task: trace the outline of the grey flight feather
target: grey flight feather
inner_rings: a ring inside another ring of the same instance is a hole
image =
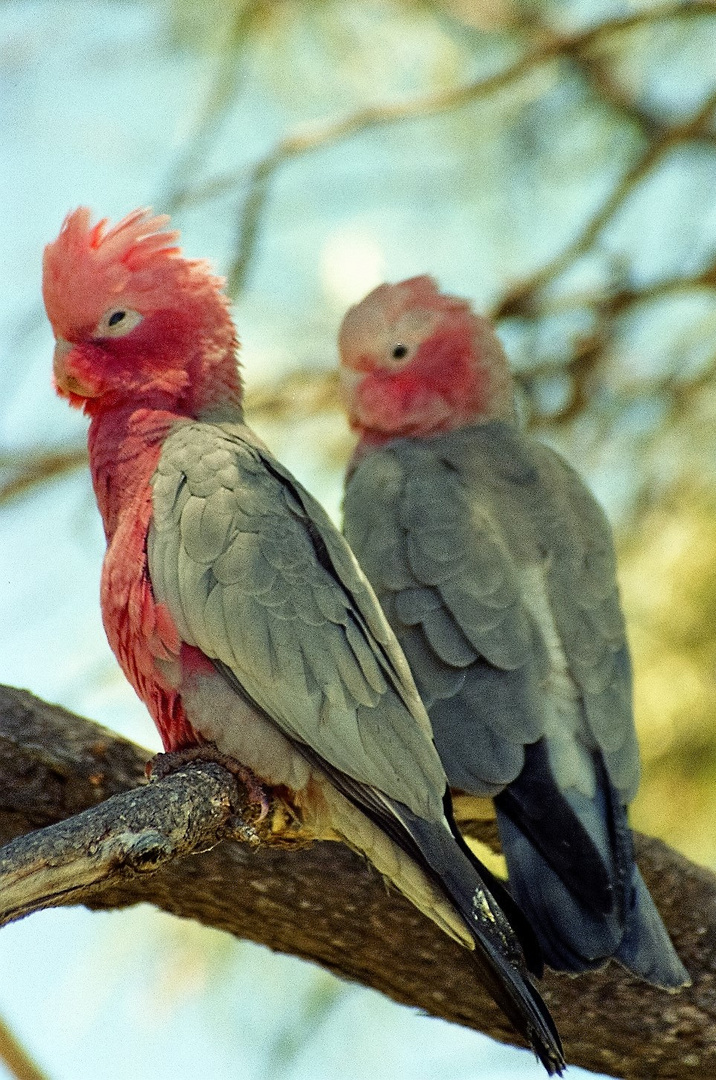
[[[405,804],[417,815],[436,821],[443,820],[444,772],[434,747],[430,727],[401,653],[351,552],[318,504],[293,481],[243,426],[195,423],[181,424],[166,438],[154,483],[154,517],[149,539],[149,569],[155,596],[166,602],[184,640],[231,670],[251,698],[290,738],[308,745],[335,768]],[[324,562],[316,558],[316,545],[326,550]]]

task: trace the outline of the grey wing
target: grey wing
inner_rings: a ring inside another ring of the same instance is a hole
[[[323,512],[259,445],[208,423],[177,427],[167,438],[153,483],[154,514],[149,546],[150,575],[156,597],[167,604],[183,640],[225,668],[261,710],[292,740],[306,747],[329,767],[404,804],[421,817],[442,821],[445,775],[430,736],[430,727],[404,661],[347,546]]]
[[[556,623],[571,675],[581,691],[587,723],[594,739],[602,752],[607,771],[624,804],[634,797],[639,781],[639,756],[632,710],[632,680],[630,659],[616,576],[616,561],[611,528],[602,509],[579,476],[560,455],[543,445],[533,444],[542,479],[552,492],[552,510],[542,506],[544,534],[550,534],[555,556],[548,567],[548,588]]]
[[[378,596],[404,650],[433,724],[436,742],[451,785],[478,794],[495,794],[519,774],[524,762],[524,745],[538,740],[545,730],[537,683],[547,664],[544,646],[528,611],[522,603],[517,575],[508,547],[484,504],[468,490],[455,469],[430,448],[417,442],[403,441],[373,453],[355,469],[346,489],[344,530]]]

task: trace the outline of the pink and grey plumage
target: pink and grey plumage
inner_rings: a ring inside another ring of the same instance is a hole
[[[432,721],[436,742],[452,788],[476,797],[493,796],[513,893],[534,926],[548,964],[571,972],[600,966],[612,955],[641,978],[669,989],[689,982],[634,861],[625,808],[639,785],[639,757],[632,715],[630,661],[617,587],[613,544],[608,521],[584,484],[558,453],[525,435],[516,421],[509,363],[489,321],[474,314],[466,301],[440,293],[432,279],[424,276],[377,288],[347,314],[340,331],[341,375],[350,422],[360,437],[345,491],[345,532],[401,643]]]
[[[177,234],[164,231],[167,221],[139,210],[113,227],[91,224],[87,209],[68,215],[58,239],[45,250],[43,293],[56,340],[54,371],[57,390],[90,416],[89,447],[93,483],[108,542],[101,585],[102,612],[109,641],[126,675],[150,711],[168,751],[212,743],[289,801],[307,837],[345,841],[363,854],[423,912],[474,953],[482,980],[552,1074],[564,1060],[551,1017],[529,979],[517,935],[491,893],[491,876],[465,851],[451,822],[446,778],[432,741],[430,725],[401,651],[350,549],[315,500],[295,481],[244,423],[236,358],[237,342],[221,283],[203,262],[184,259],[176,245]],[[513,916],[533,967],[539,966],[529,933],[516,911]]]

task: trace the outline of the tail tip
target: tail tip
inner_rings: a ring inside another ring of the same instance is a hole
[[[543,1065],[548,1076],[562,1076],[566,1068],[566,1062],[562,1050],[561,1044],[557,1044],[551,1043],[547,1046],[541,1039],[539,1047],[533,1043],[533,1050],[538,1061]]]

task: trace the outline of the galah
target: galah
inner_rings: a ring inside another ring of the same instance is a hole
[[[639,758],[632,713],[630,660],[617,586],[613,541],[607,518],[579,476],[558,453],[527,435],[516,420],[508,359],[489,321],[475,314],[466,301],[440,293],[432,278],[424,276],[380,286],[346,314],[339,336],[342,390],[350,422],[359,437],[346,488],[344,531],[403,648],[432,722],[436,744],[454,792],[493,799],[512,892],[535,929],[547,963],[572,973],[601,966],[611,956],[644,980],[672,990],[689,982],[635,863],[626,810],[639,782]]]
[[[168,752],[214,749],[285,799],[307,838],[343,841],[362,854],[443,931],[474,952],[479,975],[517,1029],[527,1037],[549,1073],[560,1072],[563,1058],[553,1020],[527,974],[520,939],[533,970],[539,966],[539,950],[513,900],[466,849],[452,821],[447,781],[433,742],[430,724],[402,653],[348,545],[326,514],[244,423],[236,337],[222,283],[204,262],[183,258],[165,218],[140,209],[110,228],[105,219],[92,227],[88,209],[80,208],[67,216],[58,238],[45,250],[43,288],[46,310],[56,338],[53,375],[58,392],[90,417],[89,450],[93,484],[107,539],[101,586],[102,615],[109,642],[126,676],[148,708]]]

